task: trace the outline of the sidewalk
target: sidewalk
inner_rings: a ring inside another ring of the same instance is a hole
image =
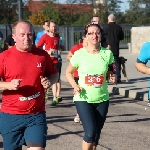
[[[122,56],[126,58],[127,59],[126,66],[127,75],[129,80],[129,82],[126,82],[125,79],[122,73],[122,79],[121,77],[122,83],[117,85],[113,85],[110,83],[108,83],[108,89],[110,93],[118,94],[127,97],[132,98],[138,100],[145,101],[149,100],[148,99],[148,79],[149,76],[141,73],[136,70],[134,65],[136,61],[138,54],[131,54],[128,49],[120,49],[120,56]],[[62,72],[61,77],[62,81],[67,82],[67,80],[65,76],[65,71],[68,64],[67,59],[66,61],[66,56],[68,52],[64,51],[62,55],[63,62],[62,63]]]

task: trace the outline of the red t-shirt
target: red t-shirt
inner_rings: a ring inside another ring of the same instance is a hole
[[[51,74],[53,74],[57,73],[57,71],[54,66],[51,59],[48,54],[47,52],[43,51],[40,49],[33,47],[31,51],[29,52],[22,52],[17,50],[15,45],[6,51],[0,54],[0,61],[1,59],[0,68],[0,78],[2,78],[4,82],[9,82],[13,79],[22,79],[20,86],[18,90],[4,90],[2,94],[2,100],[1,111],[6,113],[15,114],[32,114],[45,111],[45,107],[44,90],[42,84],[41,86],[41,81],[40,76],[47,77]]]
[[[58,54],[59,40],[60,38],[58,34],[55,34],[55,36],[51,36],[46,33],[47,34],[45,34],[42,36],[37,44],[38,47],[41,47],[45,45],[45,49],[46,51],[50,51],[50,49],[52,49],[56,52],[54,57],[55,58],[51,57],[53,59],[53,63],[55,64],[58,63]]]
[[[47,34],[45,34],[42,36],[37,44],[38,47],[41,47],[45,45],[45,50],[49,50],[51,49],[49,48],[54,49],[58,50],[59,42],[60,37],[59,36],[58,34],[55,34],[55,36],[51,36],[46,33]]]
[[[74,56],[74,52],[80,49],[81,48],[83,48],[83,44],[81,43],[79,44],[78,44],[72,47],[70,51]],[[76,69],[74,72],[74,77],[79,78],[78,74],[78,70]]]

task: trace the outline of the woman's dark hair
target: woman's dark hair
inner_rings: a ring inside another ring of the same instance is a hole
[[[84,26],[84,35],[86,35],[89,27],[94,26],[99,28],[99,29],[101,33],[101,29],[100,25],[94,23],[90,23]]]

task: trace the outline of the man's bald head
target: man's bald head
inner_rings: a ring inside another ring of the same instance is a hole
[[[111,13],[108,17],[108,22],[115,22],[116,21],[116,17],[112,14]]]

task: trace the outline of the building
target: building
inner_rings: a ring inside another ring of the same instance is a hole
[[[26,6],[31,13],[34,13],[41,12],[45,6],[46,7],[48,4],[52,4],[54,7],[55,8],[59,10],[59,11],[63,13],[64,12],[68,13],[72,12],[73,14],[80,13],[84,13],[91,12],[93,11],[93,7],[92,4],[57,4],[47,1],[37,0],[33,0],[35,1],[29,1],[26,5]]]

